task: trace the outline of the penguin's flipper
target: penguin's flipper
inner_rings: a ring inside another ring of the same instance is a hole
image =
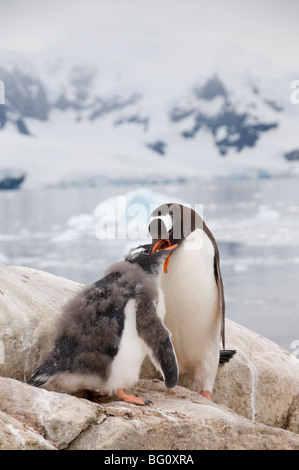
[[[158,351],[157,358],[160,364],[164,377],[165,384],[167,388],[173,388],[177,384],[179,376],[178,366],[176,357],[172,343],[169,336],[163,341],[161,341],[158,347]]]
[[[43,362],[35,371],[31,378],[26,383],[37,387],[41,386],[45,384],[54,377],[57,373],[62,372],[68,370],[67,364],[69,364],[72,362],[74,355],[77,350],[77,343],[71,338],[64,334],[63,334],[56,339],[55,344],[52,350],[48,353]]]
[[[217,244],[215,239],[213,235],[205,223],[203,221],[204,230],[209,237],[213,245],[214,249],[214,276],[218,287],[219,295],[220,308],[221,318],[221,337],[224,350],[225,348],[225,306],[224,289],[222,277],[220,267],[220,256]]]
[[[222,365],[230,361],[230,360],[234,355],[238,351],[234,350],[220,350],[219,363],[221,365]]]
[[[221,334],[222,342],[224,350],[225,350],[225,304],[224,293],[223,282],[220,269],[220,260],[218,248],[217,247],[217,252],[215,248],[214,269],[214,270],[216,281],[218,286],[219,294],[220,307],[221,317]]]
[[[50,363],[52,362],[46,362],[36,369],[36,370],[32,376],[27,382],[28,385],[32,385],[38,387],[39,387],[47,383],[53,376],[55,374],[53,364]]]
[[[179,376],[178,366],[176,356],[173,345],[170,338],[170,334],[158,316],[154,303],[147,303],[140,302],[137,306],[136,319],[137,332],[150,349],[154,358],[160,365],[164,378],[165,384],[167,388],[173,388],[177,383]]]

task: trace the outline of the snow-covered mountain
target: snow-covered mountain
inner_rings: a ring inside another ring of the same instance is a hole
[[[204,70],[197,76],[188,76],[176,86],[157,80],[139,81],[132,78],[126,80],[115,70],[109,75],[103,73],[104,67],[64,60],[47,56],[20,58],[4,56],[0,62],[0,78],[5,84],[5,104],[0,106],[0,167],[25,170],[29,184],[97,185],[107,181],[122,183],[146,183],[180,181],[195,177],[238,177],[290,175],[299,173],[299,160],[298,107],[290,103],[290,80],[284,73],[273,75],[226,68]]]

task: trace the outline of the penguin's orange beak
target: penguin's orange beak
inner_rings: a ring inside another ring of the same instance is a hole
[[[161,250],[169,250],[170,252],[164,263],[164,272],[167,273],[171,254],[174,249],[177,248],[178,244],[171,245],[171,243],[169,239],[162,239],[152,245],[151,250],[151,254]]]
[[[160,240],[156,243],[152,245],[151,249],[151,253],[154,253],[161,250],[172,250],[176,248],[177,248],[178,244],[171,245],[171,243],[169,239],[163,239],[161,240]]]

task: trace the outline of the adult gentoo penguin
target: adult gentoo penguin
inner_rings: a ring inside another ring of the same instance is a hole
[[[222,337],[223,348],[225,348],[225,306],[223,284],[220,269],[219,252],[215,239],[203,220],[194,210],[180,204],[163,204],[152,212],[149,222],[149,231],[152,237],[152,252],[168,246],[179,244],[177,248],[169,256],[165,265],[165,271],[167,275],[162,276],[161,284],[165,298],[166,311],[165,324],[170,330],[178,361],[180,373],[192,372],[195,379],[199,384],[202,395],[210,400],[219,363],[227,362],[236,351],[223,351],[220,356],[220,341]]]
[[[140,369],[144,359],[148,353],[156,367],[160,368],[165,380],[166,387],[171,388],[176,385],[178,378],[178,370],[176,358],[168,330],[163,323],[165,312],[164,297],[159,285],[163,264],[169,253],[175,246],[150,255],[150,245],[144,245],[131,251],[125,260],[114,264],[107,269],[103,278],[86,288],[67,304],[57,326],[55,343],[33,375],[27,383],[36,386],[43,386],[48,389],[71,393],[81,390],[97,391],[99,395],[117,393],[118,397],[124,401],[140,405],[150,404],[146,399],[124,393],[124,389],[133,385],[138,381]]]

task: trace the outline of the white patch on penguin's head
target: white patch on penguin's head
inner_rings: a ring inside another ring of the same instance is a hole
[[[179,239],[181,238],[181,205],[174,203],[168,203],[160,206],[152,212],[149,221],[148,227],[152,240],[160,240],[164,239],[169,240],[174,238]]]
[[[167,235],[171,232],[171,231],[173,228],[173,224],[172,215],[168,213],[169,214],[164,214],[152,216],[150,217],[148,227],[149,225],[149,228],[153,221],[158,220],[162,221],[161,222],[164,226],[164,230],[162,226],[161,231],[164,231],[166,236]]]
[[[134,260],[135,259],[142,254],[148,255],[149,253],[149,251],[150,245],[143,245],[132,249],[126,257],[126,259]]]
[[[163,240],[170,243],[170,245],[179,244],[188,238],[188,240],[195,238],[197,239],[197,243],[186,243],[185,246],[197,246],[197,250],[201,241],[199,235],[203,229],[203,219],[195,210],[190,207],[175,203],[165,203],[154,210],[150,216],[148,229],[152,239],[153,245]]]
[[[173,250],[177,247],[177,245],[169,246],[164,247],[158,250],[152,251],[152,245],[142,245],[131,250],[127,256],[125,257],[125,261],[127,261],[133,265],[137,265],[141,267],[146,273],[154,277],[158,276],[161,272],[162,267],[167,259],[170,255]]]

